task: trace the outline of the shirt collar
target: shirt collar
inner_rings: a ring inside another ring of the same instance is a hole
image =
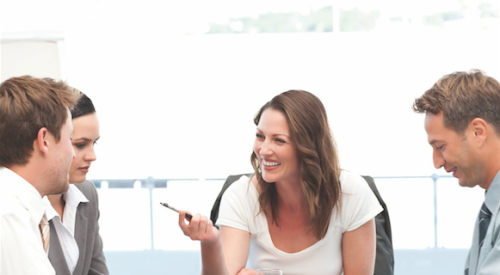
[[[86,203],[90,201],[85,197],[85,196],[74,184],[70,184],[67,192],[63,194],[63,198],[67,204],[71,205],[73,207],[77,208],[80,203]],[[58,217],[60,221],[60,216],[57,212],[52,206],[50,202],[46,196],[42,199],[44,204],[47,217],[48,220],[52,220],[54,217]]]
[[[499,208],[500,202],[500,170],[496,175],[489,187],[485,196],[485,203],[488,208],[491,212],[497,212],[495,211]]]
[[[53,208],[47,196],[44,196],[43,199],[44,206],[46,215],[47,216],[47,220],[51,221],[54,217],[58,217],[60,221],[60,217],[56,210]]]
[[[44,214],[44,205],[40,194],[36,188],[16,173],[9,169],[5,167],[0,167],[0,187],[1,193],[7,192],[17,197],[30,213],[33,218],[34,219],[39,222]]]
[[[69,187],[68,191],[64,194],[63,193],[63,198],[66,202],[68,204],[72,205],[73,207],[77,207],[81,203],[86,203],[90,201],[85,197],[85,195],[74,185],[76,184],[70,184]]]

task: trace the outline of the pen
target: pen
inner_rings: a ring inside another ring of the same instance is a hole
[[[178,213],[179,213],[179,211],[173,207],[169,206],[167,203],[161,202],[160,203],[161,205],[170,209]],[[191,221],[192,217],[192,215],[186,213],[185,216],[188,221]],[[213,226],[217,229],[219,229],[219,227],[218,226],[214,224]]]
[[[169,206],[167,203],[161,202],[160,203],[160,204],[178,213],[179,213],[179,211],[173,207]],[[191,221],[192,217],[192,215],[186,213],[185,216],[188,221]]]

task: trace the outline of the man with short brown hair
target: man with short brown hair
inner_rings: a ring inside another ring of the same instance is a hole
[[[436,168],[443,168],[457,178],[461,186],[472,187],[477,185],[486,190],[485,202],[481,208],[475,226],[473,240],[465,266],[465,275],[475,275],[500,274],[500,146],[500,83],[477,69],[470,72],[457,72],[444,76],[419,98],[415,100],[413,107],[416,112],[425,114],[425,127],[428,137],[428,141],[433,149],[433,160]]]
[[[40,79],[26,76],[7,79],[0,86],[0,216],[1,220],[0,237],[0,274],[56,274],[47,257],[49,237],[42,199],[44,195],[64,193],[68,188],[68,171],[75,154],[70,140],[73,132],[70,110],[78,100],[78,94],[63,82],[46,78]]]

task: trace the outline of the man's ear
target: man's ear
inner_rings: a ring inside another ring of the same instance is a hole
[[[49,151],[49,145],[51,145],[49,139],[50,133],[49,133],[47,128],[43,127],[38,131],[36,140],[34,142],[34,147],[33,145],[34,150],[40,152],[43,156],[47,156]]]
[[[481,118],[474,118],[469,125],[469,128],[471,132],[472,130],[473,140],[475,140],[481,146],[485,143],[488,137],[488,131],[489,129],[487,124],[485,120]]]

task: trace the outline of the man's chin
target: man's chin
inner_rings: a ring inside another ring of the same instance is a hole
[[[69,179],[63,184],[61,184],[61,188],[59,193],[64,193],[68,191],[69,187]]]
[[[69,188],[69,182],[69,181],[65,183],[67,184],[62,185],[59,193],[60,194],[67,192]]]
[[[467,187],[471,188],[476,186],[478,184],[474,184],[469,181],[465,179],[460,179],[459,177],[458,182],[461,187]]]
[[[68,191],[69,187],[69,182],[66,182],[66,184],[62,184],[58,185],[58,188],[54,188],[47,193],[46,195],[55,195],[62,194]]]

